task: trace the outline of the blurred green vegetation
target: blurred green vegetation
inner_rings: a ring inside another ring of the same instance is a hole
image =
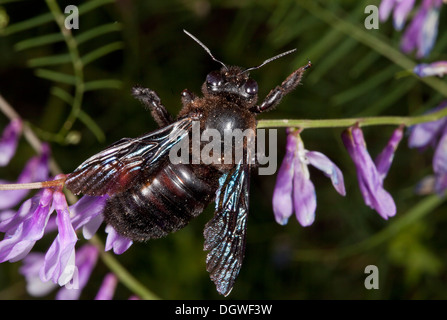
[[[57,93],[76,94],[75,85],[42,79],[42,68],[72,75],[70,60],[52,65],[38,58],[58,56],[67,59],[67,48],[63,40],[28,48],[26,41],[48,35],[58,37],[59,29],[54,20],[20,31],[0,35],[0,93],[35,130],[43,140],[50,138],[53,155],[63,172],[68,173],[87,158],[122,137],[134,137],[156,128],[150,114],[130,96],[130,88],[137,84],[156,90],[170,113],[175,114],[180,110],[180,93],[185,87],[198,94],[207,73],[219,67],[198,45],[182,32],[185,28],[207,45],[218,59],[228,64],[250,67],[291,48],[297,48],[297,53],[277,60],[250,74],[258,81],[261,99],[294,70],[312,60],[313,66],[306,74],[300,87],[286,97],[277,109],[259,117],[263,119],[309,119],[391,115],[417,115],[435,106],[443,99],[443,94],[406,73],[389,49],[397,50],[402,33],[394,31],[391,22],[381,23],[379,31],[364,29],[365,6],[379,1],[336,0],[332,1],[290,0],[244,1],[188,0],[146,1],[127,0],[105,1],[57,1],[62,11],[68,5],[103,4],[81,15],[78,30],[72,30],[75,37],[99,27],[107,28],[102,35],[79,45],[79,56],[84,57],[101,48],[104,55],[85,66],[83,72],[84,82],[107,79],[106,88],[83,91],[81,120],[77,120],[61,139],[59,133],[72,109]],[[347,197],[340,197],[321,173],[310,170],[316,188],[318,203],[315,224],[303,229],[292,216],[286,227],[276,225],[270,203],[276,176],[252,176],[246,255],[242,269],[229,299],[447,299],[447,236],[443,230],[447,227],[446,205],[435,196],[417,196],[412,192],[416,183],[431,172],[432,149],[422,153],[407,148],[405,138],[400,145],[385,185],[394,198],[398,209],[397,216],[386,221],[365,205],[359,191],[353,164],[340,141],[340,129],[307,129],[302,136],[307,149],[323,152],[338,164],[345,176]],[[205,253],[203,249],[203,227],[213,214],[212,206],[184,229],[163,239],[133,245],[127,252],[116,258],[143,284],[163,299],[220,299],[205,269]],[[50,13],[45,1],[0,1],[0,27],[8,21],[12,25]],[[0,264],[0,299],[30,299],[25,290],[25,281],[18,272],[21,262]],[[0,169],[2,179],[15,180],[27,159],[35,153],[23,139],[10,166]],[[389,126],[364,128],[366,140],[373,158],[383,148],[394,128]],[[436,46],[426,61],[446,60],[447,34],[445,30],[446,10],[441,11],[439,36]],[[81,298],[92,299],[108,269],[100,260]],[[375,264],[380,270],[380,289],[366,290],[364,268]],[[278,129],[278,167],[284,153],[285,129]],[[127,299],[132,293],[120,283],[115,295],[116,299]],[[35,250],[45,251],[52,239],[36,244]],[[0,127],[4,127],[9,119],[0,116]],[[386,47],[371,45],[371,39]],[[409,56],[409,61],[420,62]]]

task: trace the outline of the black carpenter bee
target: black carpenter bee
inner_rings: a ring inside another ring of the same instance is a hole
[[[256,133],[256,114],[270,110],[279,104],[283,96],[298,86],[305,70],[310,67],[310,63],[296,70],[280,85],[274,88],[260,104],[256,104],[258,88],[257,82],[249,77],[249,71],[256,69],[271,61],[294,51],[290,50],[265,61],[259,66],[246,69],[226,65],[213,57],[209,49],[191,34],[184,31],[205,49],[212,59],[222,65],[222,69],[208,73],[202,88],[203,97],[199,97],[187,90],[183,90],[181,98],[183,106],[176,120],[171,117],[154,91],[140,87],[134,87],[131,94],[148,108],[160,128],[138,138],[124,138],[88,159],[66,178],[66,187],[74,193],[96,196],[109,195],[103,214],[106,222],[114,227],[118,233],[135,241],[144,241],[165,236],[184,227],[202,212],[211,201],[215,200],[215,215],[204,227],[204,250],[209,251],[206,260],[207,270],[219,293],[226,296],[230,293],[241,267],[245,249],[247,215],[249,208],[249,181],[251,164],[247,161],[240,161],[229,164],[216,164],[170,163],[169,153],[172,148],[191,135],[191,129],[195,120],[199,123],[201,132],[211,128],[222,134],[226,129],[250,129]],[[246,151],[243,159],[248,160]]]

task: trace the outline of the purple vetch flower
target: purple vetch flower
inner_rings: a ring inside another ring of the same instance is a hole
[[[50,281],[61,286],[68,285],[72,282],[76,282],[77,271],[80,264],[75,248],[78,238],[76,231],[81,229],[84,237],[89,239],[95,234],[103,220],[102,214],[108,196],[93,197],[89,196],[84,196],[73,205],[69,207],[62,191],[62,186],[46,188],[37,193],[34,197],[25,201],[15,213],[8,211],[0,215],[0,232],[4,232],[5,236],[0,242],[0,263],[6,261],[14,262],[26,258],[36,242],[50,231],[57,231],[56,237],[39,264],[39,277],[42,282]],[[115,252],[122,253],[128,249],[132,243],[129,239],[114,234],[109,230],[108,242]],[[52,211],[56,211],[56,217],[51,218]],[[61,295],[72,296],[73,293],[61,293]],[[56,176],[55,180],[61,179],[61,176]]]
[[[19,139],[22,131],[23,126],[21,120],[17,118],[12,120],[11,121],[4,130],[2,136],[0,140],[0,166],[6,166],[10,161],[15,154]]]
[[[420,77],[435,76],[442,77],[447,74],[447,61],[437,61],[439,62],[435,62],[428,64],[419,64],[414,67],[413,72]]]
[[[288,130],[286,153],[279,170],[273,196],[273,208],[276,220],[280,225],[285,225],[294,211],[297,219],[302,226],[309,226],[315,221],[316,199],[315,189],[310,177],[308,166],[309,164],[320,170],[331,179],[333,185],[337,192],[344,196],[346,194],[344,184],[343,174],[337,166],[323,154],[319,152],[306,150],[300,136],[300,130]]]
[[[17,221],[14,226],[6,231],[4,238],[0,243],[0,263],[7,261],[14,262],[22,259],[30,252],[36,241],[41,239],[44,233],[45,228],[51,213],[51,206],[54,192],[50,189],[44,189],[42,193],[33,198],[31,205],[26,204],[29,211],[17,215]]]
[[[105,230],[108,235],[106,241],[105,247],[105,251],[108,251],[112,249],[115,254],[119,255],[125,252],[133,243],[133,241],[120,235],[116,231],[112,226],[108,225],[107,225]]]
[[[376,167],[380,177],[383,181],[386,177],[393,161],[395,152],[399,144],[403,137],[404,128],[403,124],[395,130],[392,135],[387,144],[380,154],[376,157],[375,162]]]
[[[104,278],[104,279],[98,292],[95,298],[95,300],[112,300],[116,287],[118,283],[118,279],[115,274],[111,273],[108,273]]]
[[[75,245],[78,239],[74,229],[70,220],[70,214],[64,194],[60,191],[56,190],[53,196],[53,206],[57,214],[56,220],[58,228],[58,233],[55,239],[45,255],[44,263],[40,271],[40,276],[43,281],[53,280],[52,282],[64,285],[71,280],[74,271]]]
[[[435,121],[423,123],[410,127],[411,133],[408,142],[410,148],[417,148],[421,150],[425,149],[429,146],[432,146],[435,150],[432,163],[434,174],[434,190],[441,195],[447,190],[447,117],[445,117]],[[443,109],[447,107],[447,100],[433,110],[430,111],[430,113]]]
[[[384,219],[394,216],[396,212],[396,207],[393,199],[389,193],[383,187],[383,183],[391,165],[394,155],[396,149],[403,136],[403,125],[395,130],[387,145],[374,162],[368,152],[362,131],[358,125],[345,130],[342,134],[342,140],[347,150],[355,165],[360,189],[366,205],[377,211]]]
[[[26,256],[23,260],[23,264],[19,270],[20,273],[25,277],[26,281],[26,289],[29,294],[34,297],[41,297],[45,296],[55,289],[57,285],[51,282],[44,282],[40,279],[39,274],[41,266],[44,261],[44,254],[42,253],[32,252]]]
[[[46,144],[42,144],[41,154],[33,157],[29,159],[20,175],[15,183],[26,183],[43,181],[48,180],[49,168],[50,147]],[[9,190],[0,192],[0,210],[10,209],[20,203],[26,196],[29,192],[29,190],[23,189],[21,190]],[[0,184],[4,184],[11,183],[0,179]]]
[[[45,254],[41,253],[31,253],[24,258],[22,267],[19,270],[21,274],[25,277],[27,285],[26,284],[27,292],[32,296],[37,297],[41,297],[46,295],[57,288],[60,288],[56,295],[56,300],[74,300],[79,299],[83,289],[85,287],[96,264],[99,252],[95,246],[87,244],[81,247],[76,254],[76,260],[72,270],[74,270],[72,279],[61,287],[50,281],[42,281],[40,276],[42,264],[45,262]]]
[[[393,13],[393,24],[395,29],[399,31],[404,27],[405,21],[408,15],[413,8],[416,0],[384,0],[380,3],[379,10],[379,17],[382,22],[387,20],[392,11]]]
[[[440,8],[442,4],[442,0],[423,0],[421,5],[409,26],[404,33],[401,44],[401,50],[406,53],[410,53],[414,50],[417,50],[416,56],[419,58],[426,57],[431,51],[434,45],[437,36]]]
[[[410,127],[410,135],[408,139],[408,144],[410,148],[417,148],[421,150],[425,149],[429,146],[433,146],[435,149],[439,140],[444,129],[447,125],[447,117],[446,117],[433,121],[427,122],[415,125]],[[439,111],[447,107],[447,101],[444,101],[438,106],[432,110],[428,111],[427,114]]]

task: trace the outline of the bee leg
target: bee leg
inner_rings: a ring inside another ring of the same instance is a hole
[[[151,111],[151,115],[160,127],[166,126],[172,123],[173,121],[172,117],[161,102],[161,100],[158,96],[155,91],[145,88],[138,86],[132,87],[132,93],[133,97],[140,101],[143,105]]]
[[[300,82],[305,70],[306,70],[311,66],[311,62],[309,60],[308,64],[298,69],[291,74],[284,80],[280,86],[278,86],[271,90],[262,103],[251,108],[250,111],[255,113],[259,113],[270,110],[277,106],[280,102],[284,96],[290,92],[298,86]]]
[[[181,92],[181,99],[183,106],[184,107],[185,107],[194,101],[197,97],[196,95],[187,89],[186,89]]]

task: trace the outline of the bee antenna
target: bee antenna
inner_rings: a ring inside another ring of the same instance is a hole
[[[213,60],[219,63],[227,69],[229,68],[224,64],[224,63],[219,60],[218,60],[213,56],[211,52],[203,43],[190,33],[188,31],[184,30],[183,29],[184,33],[185,33],[200,45],[210,56]]]
[[[241,74],[242,74],[249,71],[258,69],[265,65],[266,64],[272,61],[289,54],[295,51],[296,51],[296,49],[292,49],[292,50],[287,51],[270,58],[266,60],[259,65],[254,67],[248,68],[240,73]]]

